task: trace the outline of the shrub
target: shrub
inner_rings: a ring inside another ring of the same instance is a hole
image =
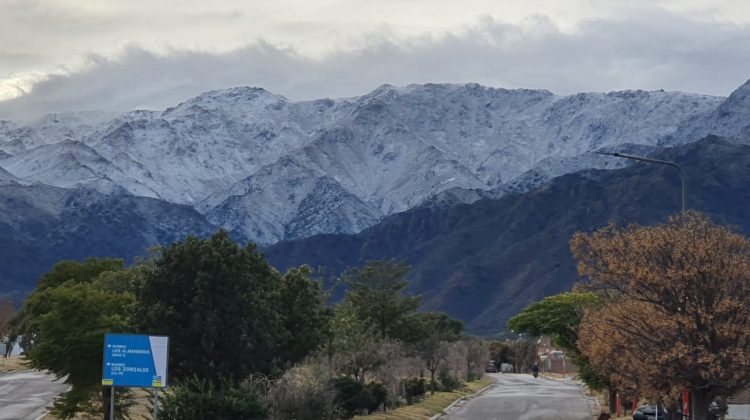
[[[413,377],[403,380],[403,387],[407,404],[412,404],[420,398],[425,395],[427,390],[425,378],[419,378]]]
[[[272,410],[274,419],[283,420],[326,420],[334,417],[334,400],[336,392],[331,382],[324,379],[320,372],[308,366],[292,368],[271,386],[267,399]]]
[[[451,376],[447,370],[441,370],[438,375],[438,379],[440,383],[440,390],[442,391],[451,392],[461,388],[463,385],[461,381]]]
[[[382,384],[373,382],[364,385],[354,378],[348,376],[344,376],[332,380],[336,391],[336,402],[343,418],[350,418],[358,414],[366,414],[377,410],[379,406],[385,402],[387,395],[387,390]]]
[[[226,420],[249,420],[264,419],[268,417],[267,410],[259,400],[257,396],[248,390],[231,386],[227,383],[217,386],[210,382],[195,378],[189,378],[172,387],[160,399],[159,418],[167,420],[201,420],[205,419]]]
[[[384,385],[380,383],[370,382],[363,388],[363,405],[368,411],[368,413],[375,411],[386,401],[387,391]]]

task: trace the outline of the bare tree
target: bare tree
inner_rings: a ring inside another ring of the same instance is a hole
[[[4,357],[8,357],[10,355],[12,348],[12,344],[9,339],[9,335],[13,319],[15,318],[16,312],[13,302],[10,298],[6,298],[0,297],[0,343],[6,343]]]

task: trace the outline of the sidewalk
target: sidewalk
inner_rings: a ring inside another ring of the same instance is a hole
[[[588,388],[577,376],[570,374],[565,375],[553,373],[542,373],[540,376],[546,379],[554,380],[566,384],[578,385],[582,396],[586,400],[592,415],[595,418],[601,414],[602,410],[599,400],[596,396],[592,394]],[[614,417],[610,420],[631,419],[631,417],[624,417],[616,418]]]

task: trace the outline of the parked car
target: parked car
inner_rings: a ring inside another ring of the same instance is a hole
[[[497,368],[494,364],[494,363],[491,362],[486,366],[485,371],[487,373],[496,373],[498,372]]]
[[[657,413],[656,406],[652,405],[644,405],[637,408],[633,415],[633,420],[655,420],[657,417]],[[662,419],[666,416],[666,412],[663,407],[659,407],[658,414],[658,418]]]
[[[644,405],[635,410],[633,416],[633,420],[652,420],[656,419],[656,409],[654,405]],[[720,411],[718,405],[713,401],[709,407],[709,420],[718,420],[720,417],[719,413]],[[658,417],[660,419],[665,419],[667,412],[663,406],[659,408]],[[681,412],[677,410],[677,414],[681,414]]]

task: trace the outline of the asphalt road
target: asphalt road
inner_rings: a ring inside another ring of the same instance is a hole
[[[50,405],[55,397],[68,389],[68,385],[64,384],[60,381],[55,381],[53,376],[38,371],[21,371],[0,374],[0,419],[7,420],[35,420],[47,411],[46,407]]]
[[[543,378],[535,378],[527,374],[488,374],[495,382],[490,388],[481,394],[467,401],[455,405],[440,419],[457,420],[554,420],[590,420],[594,417],[587,401],[582,394],[578,385],[570,384]]]

